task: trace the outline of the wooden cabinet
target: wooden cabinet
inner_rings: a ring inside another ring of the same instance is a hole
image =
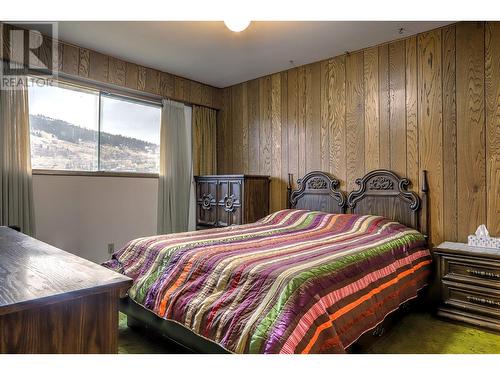
[[[0,227],[0,353],[49,354],[118,353],[118,316],[119,298],[124,295],[132,283],[132,279],[32,238],[6,227]]]
[[[253,222],[265,216],[269,213],[269,188],[270,180],[269,176],[231,175],[207,175],[205,176],[195,176],[196,186],[196,195],[197,205],[196,209],[197,229],[205,229],[213,227],[223,227],[231,225],[237,225]]]
[[[460,243],[444,242],[433,250],[437,261],[437,272],[440,294],[440,304],[438,308],[438,316],[464,322],[500,332],[500,250],[473,247]]]

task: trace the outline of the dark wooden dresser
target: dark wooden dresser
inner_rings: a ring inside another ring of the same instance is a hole
[[[116,353],[118,348],[118,315],[119,299],[133,283],[131,279],[110,270],[5,227],[0,227],[0,353]]]
[[[195,176],[197,205],[196,221],[197,229],[203,229],[256,222],[255,221],[269,214],[269,192],[270,176],[242,175],[205,175],[203,176]]]
[[[437,274],[441,298],[437,314],[442,317],[460,321],[500,332],[500,250],[472,247],[462,243],[445,242],[434,249],[434,255],[437,261]]]

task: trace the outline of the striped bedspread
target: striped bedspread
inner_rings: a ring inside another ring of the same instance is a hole
[[[414,297],[427,281],[431,259],[422,234],[414,230],[381,217],[323,213],[303,210],[281,210],[253,224],[136,239],[117,252],[104,265],[133,278],[134,282],[128,296],[161,317],[175,321],[232,352],[239,353],[341,353],[361,335],[379,323],[402,303]]]

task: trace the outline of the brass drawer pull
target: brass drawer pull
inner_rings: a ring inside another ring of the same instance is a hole
[[[484,278],[489,278],[500,279],[500,274],[497,274],[492,272],[476,270],[470,269],[465,270],[470,274],[476,276]]]
[[[489,299],[481,298],[472,296],[468,296],[466,297],[469,302],[485,305],[489,306],[500,307],[500,302],[491,300]]]

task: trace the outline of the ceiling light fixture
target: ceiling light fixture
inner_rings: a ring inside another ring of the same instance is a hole
[[[234,32],[240,32],[244,30],[250,25],[251,21],[247,19],[243,18],[231,18],[233,19],[224,20],[224,23],[228,29]]]

